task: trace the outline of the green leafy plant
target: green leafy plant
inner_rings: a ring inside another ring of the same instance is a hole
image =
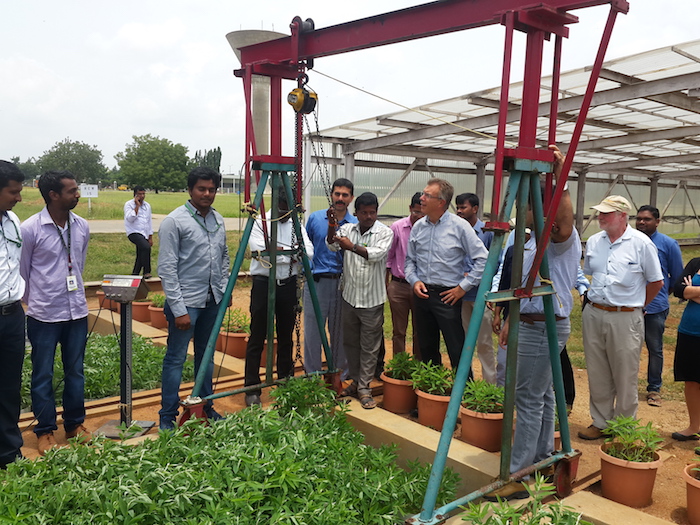
[[[49,451],[42,461],[19,460],[0,473],[0,507],[6,522],[55,523],[58,516],[74,525],[128,524],[153,525],[165,523],[257,525],[262,523],[320,525],[339,523],[350,525],[390,525],[403,522],[405,515],[419,512],[430,472],[430,465],[412,462],[405,471],[397,465],[397,446],[390,445],[374,448],[364,443],[365,437],[351,426],[344,415],[316,412],[302,414],[294,409],[283,415],[277,410],[241,410],[209,426],[190,420],[174,431],[162,432],[154,439],[132,446],[96,437],[90,447],[75,445]],[[438,506],[454,499],[458,475],[447,470],[438,497]],[[298,387],[291,382],[278,389]],[[317,382],[315,388],[326,389]]]
[[[273,405],[282,416],[294,411],[303,414],[320,412],[331,413],[337,405],[335,393],[329,389],[321,377],[317,376],[291,378],[286,381],[283,385],[271,391],[271,396],[273,400]]]
[[[419,362],[413,355],[406,352],[401,352],[395,354],[387,363],[384,372],[387,376],[397,380],[411,380],[413,374]]]
[[[439,364],[420,362],[416,367],[412,377],[412,381],[415,388],[429,394],[438,395],[449,395],[454,383],[454,374],[452,370],[446,368]]]
[[[467,381],[462,400],[462,405],[466,408],[475,412],[488,413],[503,413],[504,395],[504,388],[481,379]]]
[[[589,522],[581,519],[581,514],[559,502],[544,505],[543,501],[555,493],[554,487],[546,483],[543,476],[536,471],[533,486],[525,485],[532,499],[518,508],[507,501],[503,500],[493,503],[476,504],[470,501],[468,509],[463,507],[467,512],[462,519],[474,525],[539,525],[543,523],[548,523],[560,525],[593,525]]]
[[[226,332],[237,333],[250,333],[250,318],[241,308],[234,308],[232,309],[228,309],[223,319],[221,330]]]
[[[164,294],[154,293],[150,294],[149,293],[149,298],[152,303],[153,306],[157,308],[164,308],[165,302],[166,302],[166,298]]]
[[[631,416],[624,416],[620,415],[615,418],[607,421],[608,427],[602,431],[606,436],[606,443],[610,444],[604,451],[609,455],[623,460],[637,462],[651,462],[656,460],[655,453],[660,447],[663,441],[657,430],[653,428],[651,421],[644,425],[638,420]]]
[[[88,338],[84,359],[85,393],[86,399],[96,399],[119,395],[120,391],[120,348],[118,338],[114,335],[101,336],[93,333]],[[150,339],[134,335],[132,341],[132,387],[134,391],[158,388],[161,383],[163,358],[166,350],[163,346],[154,345]],[[22,409],[28,409],[32,406],[30,394],[32,363],[28,355],[24,362],[22,374]],[[58,357],[54,365],[54,388],[55,398],[58,405],[62,404],[64,370],[61,361]],[[185,362],[183,369],[183,382],[194,380],[194,365],[191,359]]]

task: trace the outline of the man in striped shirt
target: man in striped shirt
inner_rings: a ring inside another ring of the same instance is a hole
[[[378,200],[375,194],[367,192],[359,196],[355,201],[357,224],[343,224],[337,232],[330,228],[326,243],[332,251],[344,251],[342,294],[343,343],[348,361],[351,383],[340,395],[357,395],[363,408],[370,409],[377,406],[371,394],[370,383],[374,375],[383,335],[383,310],[386,299],[385,274],[387,256],[394,235],[390,228],[377,221]]]

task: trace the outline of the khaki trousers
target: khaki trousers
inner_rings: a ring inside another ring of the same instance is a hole
[[[406,337],[409,315],[410,312],[413,331],[413,353],[416,358],[420,360],[420,351],[416,328],[416,321],[414,313],[414,295],[410,284],[391,280],[387,287],[387,294],[390,306],[393,328],[392,346],[394,355],[398,353],[406,351]]]

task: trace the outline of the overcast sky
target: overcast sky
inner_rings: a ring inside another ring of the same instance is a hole
[[[184,144],[192,156],[196,150],[222,147],[222,172],[238,172],[244,157],[244,106],[241,83],[231,72],[239,65],[224,35],[239,29],[267,29],[289,34],[288,26],[294,16],[314,19],[317,29],[418,4],[420,0],[347,1],[309,0],[299,3],[276,0],[241,1],[123,0],[116,2],[85,1],[25,0],[4,5],[0,35],[0,159],[37,157],[66,137],[97,146],[103,153],[106,166],[116,166],[115,157],[135,135],[151,134]],[[495,26],[316,60],[316,69],[409,107],[499,85],[503,43],[503,28]],[[696,0],[630,0],[630,14],[619,17],[607,55],[609,59],[700,38],[700,11]],[[319,117],[321,129],[394,111],[399,108],[309,72],[310,86],[320,94]],[[571,27],[571,37],[564,45],[564,70],[591,65],[608,10],[607,6],[576,10],[581,22]],[[513,70],[514,81],[521,77],[521,67]],[[517,40],[516,54],[522,54],[522,39]],[[285,138],[291,138],[292,129],[284,129]],[[285,92],[295,86],[285,82]]]

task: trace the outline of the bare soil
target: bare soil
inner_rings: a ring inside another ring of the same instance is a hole
[[[660,431],[665,440],[664,449],[669,455],[658,472],[651,505],[641,510],[653,516],[679,524],[688,524],[686,512],[686,487],[681,477],[682,469],[696,458],[694,448],[700,445],[698,441],[676,442],[670,436],[672,432],[686,428],[688,419],[685,405],[675,393],[674,399],[664,399],[662,408],[651,407],[647,405],[644,392],[640,388],[640,397],[638,417],[644,422],[651,421]],[[585,369],[575,369],[577,396],[569,421],[573,448],[582,451],[578,479],[584,483],[574,490],[590,490],[595,493],[600,493],[599,475],[600,463],[596,450],[601,441],[590,442],[577,438],[577,432],[592,423],[588,410],[588,383]],[[244,395],[236,395],[216,399],[217,410],[222,414],[235,412],[244,408]],[[237,286],[233,296],[233,306],[248,310],[250,286]],[[159,404],[134,410],[133,419],[157,421]],[[22,450],[27,457],[37,458],[35,434],[29,430],[24,433],[25,445]],[[111,419],[116,419],[118,415],[113,414],[89,419],[86,424],[90,430],[96,429]],[[664,371],[672,369],[673,349],[666,348]],[[644,350],[639,377],[646,376],[646,350]],[[60,445],[66,443],[62,429],[55,434]],[[391,339],[386,341],[387,359],[391,356]],[[264,405],[269,403],[269,394],[265,390],[262,397]],[[480,375],[480,364],[475,360],[474,369],[476,376]],[[667,336],[674,329],[669,326]],[[154,428],[151,433],[158,431]]]

